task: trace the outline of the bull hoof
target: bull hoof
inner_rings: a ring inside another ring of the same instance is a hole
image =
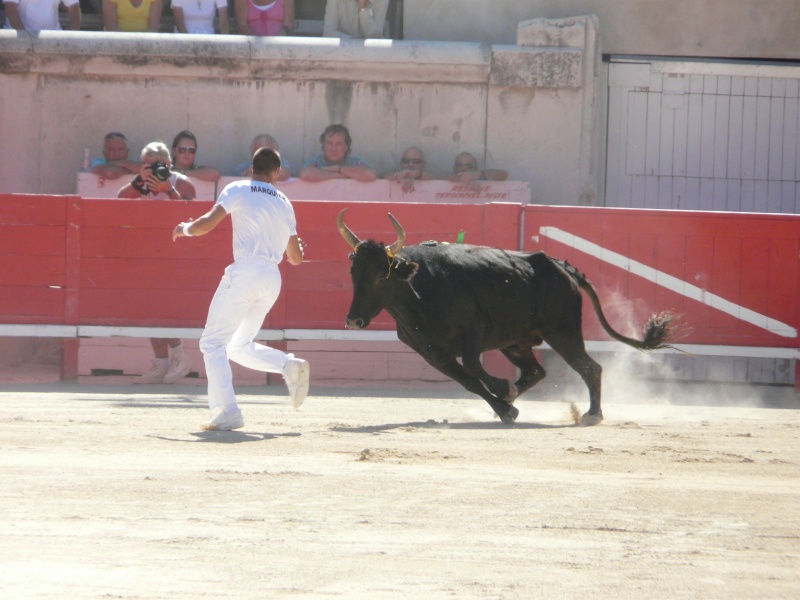
[[[500,416],[501,420],[504,424],[509,425],[513,424],[519,414],[519,410],[514,406],[510,405],[505,415]]]
[[[508,392],[504,400],[507,404],[513,404],[514,400],[518,397],[519,393],[518,389],[513,383],[509,382],[508,385]]]
[[[580,426],[593,426],[598,424],[603,421],[603,416],[601,412],[595,414],[591,414],[587,412],[581,417],[580,422]]]

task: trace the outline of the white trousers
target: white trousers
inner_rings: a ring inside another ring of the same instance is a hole
[[[213,410],[222,407],[229,413],[238,409],[232,382],[232,374],[229,359],[249,368],[265,372],[282,373],[287,361],[287,355],[282,351],[253,342],[263,324],[264,319],[278,297],[281,285],[280,273],[277,265],[258,259],[246,259],[237,261],[227,267],[211,302],[205,327],[199,345],[203,354],[207,377],[209,408]]]

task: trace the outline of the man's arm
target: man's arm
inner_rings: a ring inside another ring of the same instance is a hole
[[[487,180],[500,181],[505,181],[508,177],[508,172],[504,170],[500,169],[485,169],[483,172],[483,178]]]
[[[327,0],[323,23],[323,37],[333,37],[347,39],[352,37],[339,29],[339,24],[338,3],[334,0]]]
[[[129,183],[124,186],[118,191],[117,198],[134,199],[138,199],[142,197],[141,193],[133,187],[131,183]]]
[[[5,13],[9,23],[13,29],[21,31],[25,29],[18,11],[18,2],[4,2],[5,9]]]
[[[141,167],[141,163],[125,160],[115,161],[107,163],[102,163],[94,165],[89,172],[103,178],[112,180],[130,174],[137,173]]]
[[[305,243],[296,234],[290,237],[285,253],[286,253],[287,261],[294,266],[301,264],[304,258],[304,251]]]
[[[150,7],[148,18],[148,31],[156,33],[160,32],[161,24],[162,5],[162,0],[154,0]]]
[[[388,0],[373,0],[373,5],[371,9],[367,5],[367,0],[359,0],[359,11],[358,13],[359,27],[365,38],[382,38],[385,19],[388,9]]]
[[[81,28],[81,20],[82,16],[79,2],[76,3],[68,7],[67,8],[69,19],[70,24],[70,28],[75,31],[79,31]]]
[[[341,173],[342,167],[337,165],[325,167],[317,167],[313,165],[309,165],[302,168],[298,174],[298,178],[305,181],[312,182],[326,181],[332,179],[343,179],[347,177]]]
[[[102,12],[105,31],[118,31],[117,6],[110,0],[102,0]]]
[[[195,237],[205,235],[214,229],[228,214],[222,206],[217,204],[209,211],[200,217],[195,221],[190,221],[178,224],[173,230],[172,237],[173,242],[180,237],[187,237],[187,232],[189,237]]]
[[[340,173],[348,178],[363,182],[371,182],[377,180],[377,174],[376,170],[370,167],[359,165],[342,165],[340,169]]]

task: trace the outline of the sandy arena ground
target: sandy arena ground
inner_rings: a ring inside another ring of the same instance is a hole
[[[607,399],[604,424],[590,429],[573,426],[567,400],[577,400],[582,412],[586,407],[585,394],[545,387],[516,401],[521,413],[516,427],[503,427],[482,401],[451,390],[410,393],[387,389],[315,389],[300,411],[290,409],[282,386],[246,388],[240,398],[247,426],[236,432],[201,432],[197,426],[207,417],[202,386],[1,385],[0,596],[4,599],[192,599],[357,598],[361,599],[702,598],[799,598],[800,582],[800,399],[790,388],[769,388],[766,409],[747,387],[685,385],[667,392],[650,392],[623,402]]]

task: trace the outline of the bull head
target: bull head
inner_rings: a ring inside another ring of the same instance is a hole
[[[352,263],[350,272],[353,284],[353,299],[346,318],[346,327],[350,329],[362,329],[368,326],[371,321],[383,308],[392,303],[397,291],[397,282],[408,283],[416,274],[419,264],[407,261],[396,255],[403,247],[405,235],[402,227],[392,215],[388,215],[397,235],[396,241],[389,247],[372,240],[361,241],[345,224],[343,218],[346,209],[342,209],[337,218],[337,229],[352,250],[350,257]]]
[[[403,228],[391,213],[387,213],[390,221],[396,233],[397,238],[395,242],[385,250],[391,259],[402,249],[405,239],[405,234]],[[341,210],[337,217],[337,227],[343,238],[354,251],[360,243],[359,239],[346,225],[343,218],[347,208]]]

